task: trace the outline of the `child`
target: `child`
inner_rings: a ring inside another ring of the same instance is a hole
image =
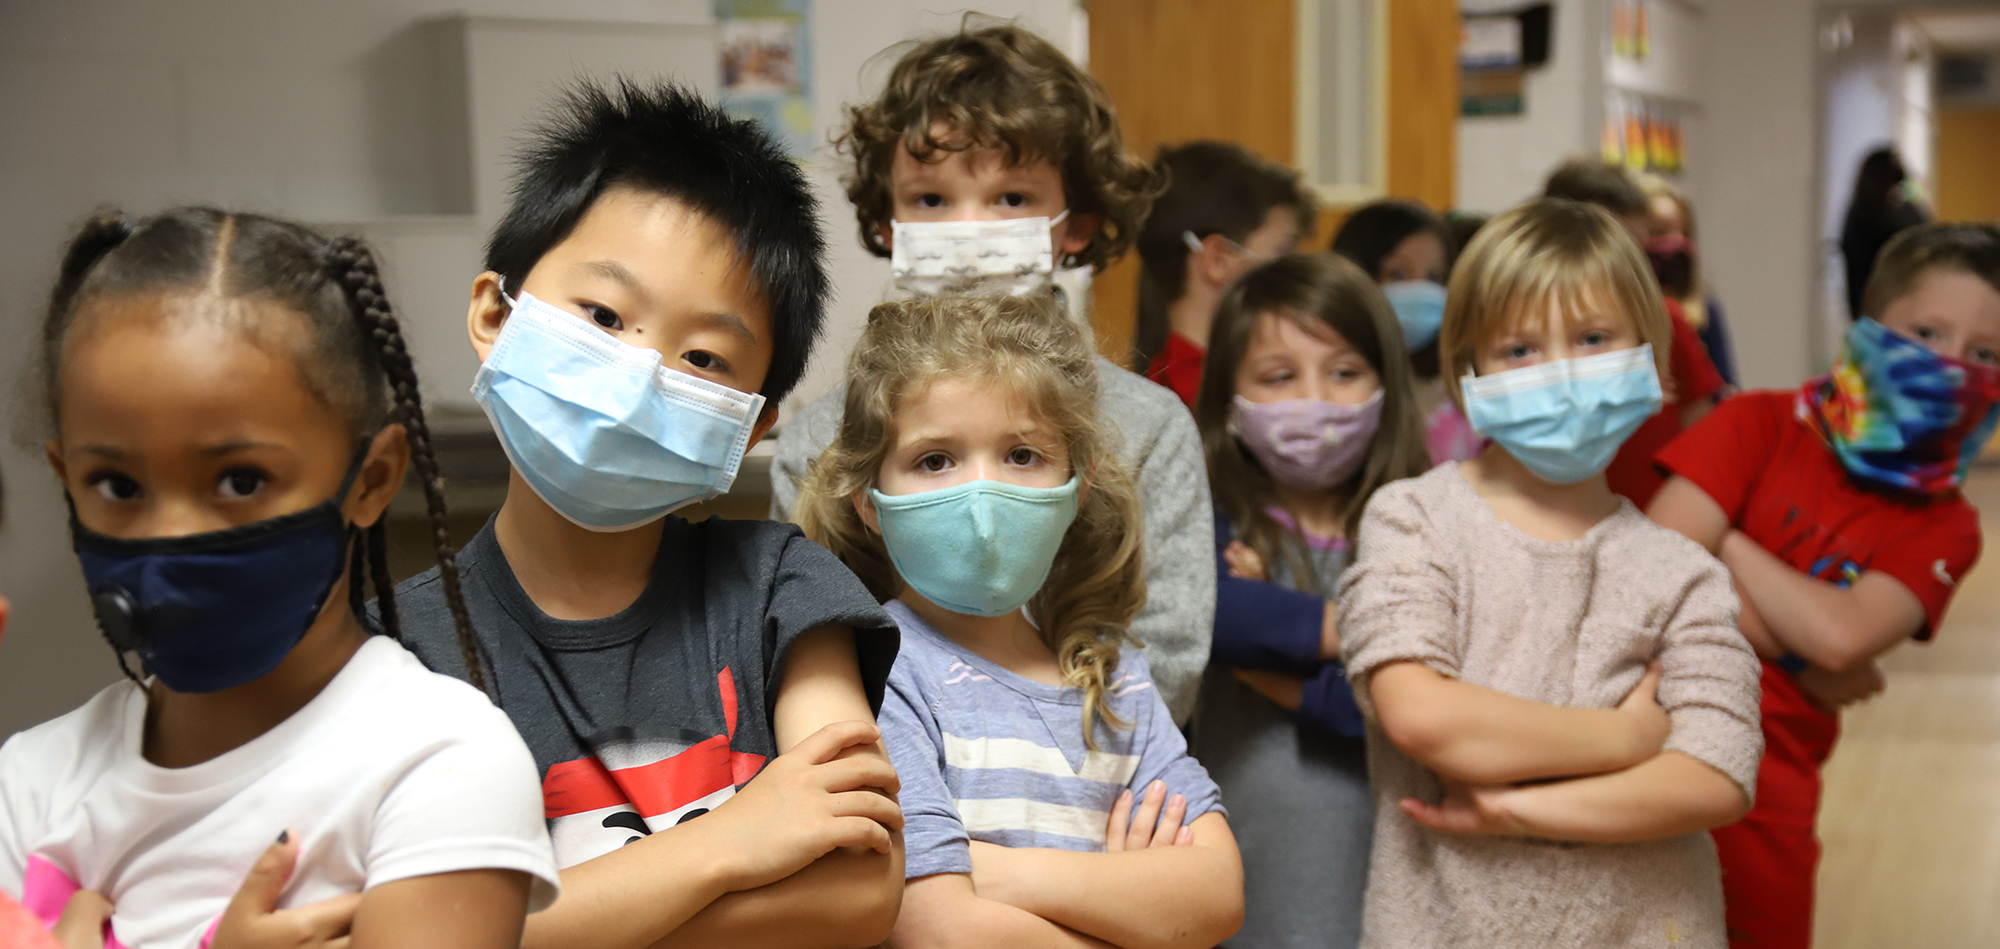
[[[1145,596],[1131,477],[1106,444],[1096,407],[1098,371],[1086,336],[1047,295],[944,297],[878,305],[852,355],[840,432],[802,489],[799,511],[810,535],[840,555],[887,604],[905,635],[883,707],[883,732],[903,781],[909,881],[892,945],[1211,947],[1234,932],[1242,917],[1242,878],[1237,852],[1213,782],[1192,758],[1125,630]]]
[[[1664,177],[1649,173],[1639,177],[1640,186],[1648,201],[1648,229],[1644,246],[1665,294],[1685,322],[1696,332],[1715,369],[1729,388],[1739,385],[1732,340],[1721,303],[1704,285],[1699,265],[1693,204],[1684,192]]]
[[[1907,638],[1929,639],[1981,549],[1978,514],[1959,492],[1967,468],[2000,419],[2000,227],[1926,225],[1904,231],[1885,247],[1866,295],[1868,318],[1855,323],[1832,373],[1793,391],[1752,392],[1733,398],[1662,452],[1658,461],[1674,475],[1652,504],[1650,515],[1719,553],[1744,595],[1743,630],[1764,659],[1762,706],[1766,754],[1760,767],[1756,808],[1742,821],[1714,832],[1723,863],[1732,945],[1764,948],[1809,946],[1818,844],[1813,832],[1819,800],[1820,770],[1838,734],[1837,706],[1881,688],[1874,660]]]
[[[1452,243],[1444,222],[1421,204],[1400,200],[1385,200],[1363,206],[1348,216],[1335,236],[1330,250],[1355,262],[1382,287],[1400,323],[1413,372],[1415,393],[1423,413],[1426,446],[1433,465],[1470,459],[1486,444],[1472,429],[1448,393],[1446,382],[1441,378],[1437,338],[1442,321],[1446,297],[1444,284],[1450,271]]]
[[[1653,456],[1687,426],[1691,426],[1713,408],[1726,385],[1695,331],[1682,316],[1678,301],[1666,299],[1655,278],[1655,292],[1663,301],[1672,333],[1667,362],[1672,374],[1666,401],[1658,412],[1632,433],[1614,457],[1606,473],[1613,492],[1626,497],[1643,510],[1666,479],[1653,464]],[[1545,196],[1597,205],[1614,215],[1636,241],[1646,241],[1651,226],[1648,199],[1633,176],[1622,167],[1594,157],[1567,161],[1552,172],[1545,185]]]
[[[468,665],[450,642],[449,572],[429,572],[405,584],[405,624],[417,654],[439,672],[488,678],[534,755],[566,896],[527,927],[526,947],[756,944],[782,934],[803,946],[870,946],[887,936],[901,891],[895,780],[872,720],[897,644],[892,622],[849,571],[787,524],[670,518],[671,510],[728,489],[745,450],[773,424],[776,404],[798,380],[821,324],[826,283],[814,203],[798,168],[761,132],[674,86],[579,87],[529,145],[512,208],[498,226],[473,289],[467,328],[482,365],[473,386],[512,464],[505,502],[458,558],[481,659]]]
[[[1136,331],[1137,364],[1149,379],[1173,390],[1192,410],[1202,375],[1202,364],[1219,301],[1234,280],[1258,264],[1295,250],[1302,235],[1312,232],[1318,202],[1297,171],[1266,160],[1231,142],[1198,141],[1161,149],[1154,165],[1168,181],[1167,189],[1154,204],[1138,236],[1137,249],[1142,261]]]
[[[1443,365],[1471,422],[1494,444],[1472,459],[1378,490],[1362,521],[1356,560],[1341,581],[1338,620],[1343,658],[1369,723],[1369,764],[1378,809],[1364,923],[1366,946],[1486,945],[1568,947],[1723,946],[1721,891],[1714,848],[1704,832],[1747,811],[1759,744],[1754,659],[1735,627],[1736,604],[1725,569],[1691,542],[1654,524],[1607,487],[1604,470],[1619,443],[1661,404],[1661,358],[1671,333],[1643,254],[1613,217],[1588,205],[1544,198],[1501,215],[1480,232],[1454,274],[1442,337]]]
[[[414,460],[426,495],[441,563],[449,564],[441,488],[410,360],[367,247],[269,218],[193,206],[134,222],[113,214],[93,219],[67,249],[46,316],[41,360],[52,430],[46,453],[68,492],[75,546],[101,627],[129,680],[110,685],[77,711],[12,737],[0,749],[0,888],[77,944],[142,947],[240,946],[308,936],[354,946],[518,946],[525,914],[553,901],[557,878],[526,748],[502,715],[474,688],[428,672],[401,645],[385,555],[384,514]],[[385,636],[371,636],[358,618],[364,581],[382,598]],[[472,648],[463,623],[444,635],[454,650]],[[150,675],[142,681],[125,663],[134,651]]]
[[[1373,813],[1365,767],[1361,721],[1341,665],[1332,597],[1364,507],[1377,487],[1429,468],[1397,318],[1368,275],[1338,255],[1286,256],[1249,272],[1224,296],[1211,339],[1205,381],[1197,409],[1215,495],[1219,584],[1213,656],[1197,710],[1191,746],[1232,802],[1245,857],[1246,919],[1232,947],[1357,945]]]
[[[864,246],[892,261],[902,288],[920,294],[971,289],[1048,293],[1054,263],[1101,270],[1128,250],[1158,187],[1156,172],[1124,150],[1105,90],[1051,44],[1016,25],[975,28],[914,46],[897,64],[878,100],[849,109],[850,125],[839,142],[855,162],[846,190],[856,209]],[[1145,648],[1160,690],[1177,721],[1186,721],[1208,652],[1215,583],[1207,549],[1211,518],[1197,432],[1185,408],[1171,394],[1106,360],[1097,361],[1102,411],[1118,457],[1135,471],[1143,510],[1148,599],[1130,631]],[[790,518],[800,480],[836,434],[844,395],[838,388],[789,419],[779,436],[772,473],[773,517]],[[931,265],[956,261],[973,273],[940,282]]]

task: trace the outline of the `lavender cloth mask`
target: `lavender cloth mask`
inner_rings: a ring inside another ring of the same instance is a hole
[[[1380,422],[1383,395],[1379,390],[1363,403],[1348,405],[1309,398],[1259,404],[1236,396],[1230,422],[1237,439],[1255,456],[1278,483],[1299,490],[1327,490],[1341,483],[1358,470]]]

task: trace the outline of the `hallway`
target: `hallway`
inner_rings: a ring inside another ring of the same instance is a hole
[[[1844,734],[1828,767],[1820,831],[1826,851],[1819,877],[1815,949],[1876,949],[1888,946],[1960,949],[2000,945],[2000,560],[1993,541],[2000,536],[2000,467],[1975,469],[1966,494],[1980,509],[1987,546],[1981,562],[1966,579],[1933,645],[1905,645],[1885,659],[1886,692],[1845,716]]]

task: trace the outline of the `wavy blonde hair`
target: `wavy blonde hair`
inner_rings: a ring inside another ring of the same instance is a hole
[[[1043,641],[1055,655],[1065,684],[1084,691],[1084,741],[1095,748],[1094,722],[1116,729],[1127,727],[1103,701],[1124,644],[1139,645],[1127,629],[1145,602],[1140,505],[1130,470],[1115,455],[1098,411],[1098,372],[1090,342],[1051,295],[1010,296],[947,296],[886,303],[876,306],[849,360],[844,412],[835,440],[815,462],[802,485],[795,516],[809,538],[828,548],[853,570],[879,600],[889,600],[905,589],[880,535],[863,524],[853,499],[877,484],[878,474],[896,439],[896,409],[939,379],[956,377],[995,381],[1022,395],[1039,417],[1066,440],[1072,471],[1086,487],[1075,519],[1066,532],[1047,579],[1027,606]]]

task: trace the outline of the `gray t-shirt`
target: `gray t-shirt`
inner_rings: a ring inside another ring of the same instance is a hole
[[[1607,845],[1446,834],[1420,826],[1397,805],[1403,797],[1438,802],[1443,790],[1437,775],[1390,744],[1375,721],[1366,686],[1370,672],[1397,661],[1414,661],[1466,682],[1534,701],[1577,708],[1608,708],[1623,700],[1655,659],[1663,670],[1657,696],[1672,722],[1666,747],[1706,763],[1752,794],[1763,745],[1759,723],[1760,665],[1736,626],[1739,606],[1727,569],[1694,542],[1645,518],[1628,501],[1575,542],[1541,541],[1500,520],[1452,463],[1379,489],[1365,509],[1355,561],[1341,579],[1337,622],[1356,699],[1369,719],[1368,764],[1376,796],[1375,839],[1365,902],[1363,946],[1384,948],[1477,945],[1572,949],[1677,945],[1697,949],[1723,949],[1726,943],[1718,858],[1709,834],[1694,833],[1642,843]]]
[[[1082,733],[1083,693],[1077,688],[1048,685],[1020,676],[952,642],[898,601],[885,605],[903,632],[902,648],[891,673],[880,717],[886,745],[901,780],[907,878],[972,871],[968,846],[971,839],[1003,846],[1102,852],[1109,814],[1121,788],[1140,794],[1156,778],[1188,801],[1186,822],[1222,808],[1215,783],[1192,757],[1153,685],[1145,658],[1136,650],[1123,649],[1104,702],[1129,728],[1113,730],[1100,721],[1094,727],[1095,750],[1086,747]]]
[[[788,649],[799,634],[826,624],[853,627],[864,688],[876,708],[897,649],[898,630],[857,578],[837,559],[788,524],[713,518],[697,524],[669,516],[647,590],[627,609],[603,619],[573,621],[550,618],[522,590],[488,523],[458,555],[463,588],[489,684],[535,757],[558,865],[567,868],[699,815],[728,799],[778,753],[771,716]],[[466,677],[436,567],[397,589],[404,644],[435,672]]]
[[[1190,414],[1172,392],[1099,357],[1100,415],[1121,448],[1119,455],[1135,472],[1145,521],[1144,544],[1148,600],[1129,630],[1143,645],[1161,694],[1177,723],[1185,723],[1191,715],[1202,670],[1208,663],[1216,598],[1211,503],[1199,433]],[[772,466],[773,520],[789,520],[797,500],[798,486],[816,459],[836,437],[846,395],[843,385],[800,410],[779,432]]]

